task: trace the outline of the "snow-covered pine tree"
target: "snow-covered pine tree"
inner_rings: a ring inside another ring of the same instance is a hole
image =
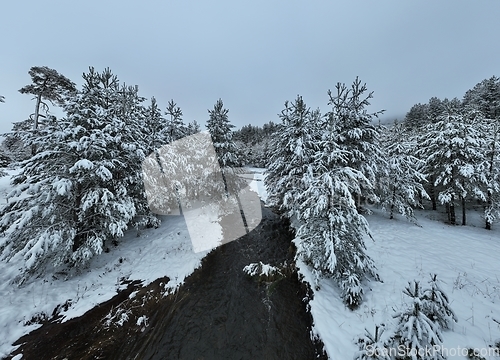
[[[208,109],[209,117],[206,127],[211,137],[212,143],[215,150],[223,179],[224,191],[220,192],[218,189],[218,180],[212,183],[216,193],[227,193],[237,194],[242,187],[246,186],[244,179],[238,177],[235,168],[239,166],[239,152],[233,139],[233,135],[232,130],[235,126],[228,120],[228,109],[224,108],[224,105],[221,99],[219,99],[212,110]]]
[[[439,281],[436,274],[431,274],[431,279],[429,282],[431,288],[424,289],[421,297],[422,305],[422,310],[426,315],[430,319],[444,329],[449,329],[451,322],[457,322],[458,320],[454,312],[450,306],[448,296],[443,291],[439,285]]]
[[[1,225],[6,234],[0,246],[3,259],[23,258],[24,270],[18,281],[23,282],[30,275],[42,272],[52,265],[57,266],[65,264],[76,266],[86,263],[91,257],[101,252],[107,242],[115,240],[122,235],[136,213],[135,202],[129,191],[131,166],[138,162],[137,147],[129,142],[127,122],[121,118],[123,105],[120,99],[118,79],[107,68],[101,75],[92,68],[84,76],[83,89],[69,99],[65,106],[66,116],[62,119],[55,119],[38,131],[33,141],[39,151],[23,164],[22,172],[13,180],[17,185],[10,197],[9,203],[1,210]]]
[[[424,126],[428,123],[429,108],[428,104],[416,103],[418,104],[413,105],[410,109],[405,116],[404,121],[404,126],[409,130],[416,130]]]
[[[213,145],[217,154],[221,168],[238,166],[237,159],[237,149],[232,137],[232,129],[235,127],[230,122],[228,118],[228,109],[224,108],[224,105],[221,99],[219,99],[212,110],[208,109],[209,119],[207,122],[206,127],[211,136]]]
[[[429,198],[422,184],[426,181],[425,176],[422,172],[423,162],[413,155],[416,148],[416,142],[403,124],[396,124],[386,132],[385,140],[383,144],[383,151],[386,155],[386,167],[382,169],[382,173],[377,184],[378,195],[381,200],[381,206],[388,211],[391,219],[394,217],[394,213],[397,212],[403,215],[410,220],[414,220],[413,208],[420,206],[420,198]]]
[[[460,200],[462,207],[462,225],[466,224],[466,202],[468,198],[480,199],[484,201],[486,198],[483,190],[485,180],[483,167],[484,163],[484,136],[478,129],[477,124],[480,118],[478,113],[459,107],[456,100],[448,103],[446,112],[439,117],[439,121],[429,125],[419,141],[420,147],[418,153],[426,162],[427,166],[433,168],[435,176],[434,185],[439,187],[438,199],[442,204],[446,204],[448,208],[448,219],[451,224],[456,224],[455,206],[456,201]]]
[[[296,234],[297,256],[312,268],[317,277],[326,276],[334,278],[341,287],[343,300],[350,309],[356,308],[362,300],[363,296],[362,282],[372,277],[378,278],[373,260],[365,252],[364,236],[370,233],[367,221],[358,211],[352,194],[361,193],[361,183],[370,184],[361,172],[348,166],[349,155],[347,151],[339,148],[336,142],[335,121],[329,116],[322,125],[321,129],[326,129],[321,140],[315,144],[318,148],[308,165],[295,194],[294,199],[290,199],[285,204],[293,202],[295,207],[294,213],[298,220],[299,227]]]
[[[136,211],[136,215],[130,225],[134,226],[137,228],[144,226],[153,227],[159,227],[160,221],[150,210],[146,197],[143,180],[141,172],[142,168],[142,163],[149,152],[148,151],[151,144],[151,135],[156,129],[149,128],[149,125],[154,125],[147,118],[148,113],[143,104],[145,98],[138,95],[138,86],[128,86],[124,84],[120,87],[117,107],[119,111],[118,116],[125,123],[126,131],[122,132],[121,141],[121,148],[127,160],[129,172],[121,179],[126,185],[129,195],[134,201]]]
[[[288,217],[294,217],[297,205],[296,200],[297,194],[303,190],[302,178],[307,170],[307,166],[312,162],[312,157],[317,150],[316,143],[320,139],[319,126],[321,115],[318,111],[312,112],[300,95],[291,103],[286,101],[285,106],[280,115],[281,122],[278,126],[275,137],[271,140],[269,164],[266,173],[265,184],[269,195],[268,203],[286,213]]]
[[[395,316],[398,321],[393,338],[393,343],[391,347],[400,349],[404,347],[406,355],[402,359],[421,360],[438,360],[445,359],[444,355],[438,351],[433,351],[435,346],[441,345],[442,341],[442,337],[441,330],[438,324],[429,319],[422,307],[422,295],[419,283],[415,281],[409,284],[403,292],[406,295],[411,299],[411,303],[408,308]]]
[[[485,229],[491,229],[492,223],[500,219],[500,125],[500,79],[494,76],[484,80],[474,86],[474,88],[466,92],[463,102],[466,107],[479,110],[483,115],[483,121],[481,129],[486,139],[485,154],[485,161],[484,165],[485,169],[487,199],[485,207]]]
[[[364,198],[374,202],[378,200],[374,191],[374,185],[377,179],[378,169],[384,162],[379,141],[380,135],[380,129],[373,122],[384,110],[373,113],[368,112],[369,101],[373,96],[373,92],[367,93],[367,87],[356,77],[349,90],[345,84],[337,83],[335,93],[328,91],[329,100],[328,105],[332,106],[331,111],[325,115],[335,121],[335,141],[344,153],[345,165],[360,172],[370,184],[359,193],[354,194],[357,199],[358,210],[362,209],[361,202]]]
[[[143,126],[144,138],[144,145],[146,158],[143,161],[141,170],[150,169],[142,172],[142,185],[147,182],[150,189],[153,183],[157,185],[152,187],[156,191],[155,195],[156,199],[152,199],[153,194],[143,194],[149,196],[149,204],[144,212],[149,212],[153,207],[158,214],[160,209],[164,209],[165,205],[160,203],[169,201],[164,196],[170,196],[168,189],[164,189],[165,185],[160,183],[165,170],[161,163],[160,155],[159,151],[162,146],[170,142],[171,138],[166,120],[163,116],[155,97],[152,97],[149,105],[144,112],[144,122]],[[159,221],[155,215],[156,221]],[[158,224],[149,224],[155,226]],[[153,169],[159,170],[155,172]],[[160,187],[162,190],[160,193]],[[152,219],[153,217],[147,217]]]
[[[47,116],[40,113],[41,108],[48,112],[48,104],[43,101],[45,100],[62,106],[68,95],[75,93],[76,89],[75,84],[70,80],[55,70],[44,66],[33,66],[28,72],[32,80],[31,84],[25,86],[18,91],[21,93],[34,95],[36,100],[35,111],[32,115],[32,125],[34,130],[38,129],[40,117],[44,118]]]
[[[152,97],[148,106],[145,110],[144,117],[144,126],[148,129],[148,133],[145,138],[146,146],[146,154],[148,155],[152,153],[168,142],[168,134],[166,120],[162,115],[162,113],[156,101],[155,97]]]
[[[355,353],[354,360],[392,360],[391,354],[391,350],[387,346],[386,342],[383,338],[383,334],[385,329],[384,326],[376,325],[374,334],[373,334],[365,328],[365,335],[357,339],[357,344],[359,348],[359,351]]]
[[[185,135],[193,135],[201,131],[201,127],[199,123],[196,120],[190,121],[187,126],[187,134]]]
[[[446,109],[443,103],[439,98],[435,97],[431,97],[428,102],[427,109],[428,122],[430,123],[434,123],[438,121],[439,121],[439,117],[443,114]]]
[[[500,116],[496,119],[485,119],[483,128],[486,135],[486,155],[483,168],[485,169],[486,194],[487,198],[484,214],[485,222],[485,228],[491,230],[492,224],[500,219],[500,137]]]
[[[13,178],[14,189],[8,196],[8,202],[1,210],[1,230],[5,233],[5,237],[0,241],[0,250],[1,258],[6,260],[22,258],[24,269],[17,280],[20,283],[24,282],[29,274],[33,274],[40,271],[49,264],[60,265],[70,260],[73,253],[73,241],[77,233],[77,216],[72,213],[74,200],[73,195],[73,183],[68,170],[74,166],[77,159],[68,148],[65,140],[68,135],[65,127],[66,123],[62,120],[55,120],[46,122],[43,128],[32,141],[39,144],[38,153],[22,163],[22,172],[17,176]]]
[[[477,84],[464,95],[463,102],[465,106],[470,106],[475,108],[481,112],[486,119],[498,119],[500,116],[500,78],[493,76],[491,78],[485,79]]]
[[[163,116],[154,96],[150,99],[150,103],[145,110],[144,115],[144,127],[148,130],[145,138],[146,146],[146,154],[148,155],[158,150],[161,146],[166,144],[169,142],[170,138],[167,127],[167,121]]]
[[[184,123],[182,119],[183,114],[181,109],[173,100],[169,100],[165,113],[166,117],[166,129],[168,138],[168,142],[176,141],[182,138],[188,134],[188,130]]]
[[[76,160],[69,173],[73,179],[73,189],[75,216],[77,226],[75,238],[67,240],[73,242],[73,252],[70,257],[77,263],[83,263],[94,255],[101,252],[105,243],[122,236],[129,223],[137,213],[130,186],[137,180],[132,173],[136,171],[135,167],[141,163],[141,155],[138,151],[138,145],[132,141],[137,134],[132,134],[138,129],[125,119],[123,98],[118,79],[107,67],[101,74],[90,68],[88,73],[83,75],[84,82],[82,90],[65,108],[69,124],[68,129],[72,131],[66,142],[76,156]]]
[[[426,133],[430,124],[436,123],[445,110],[442,101],[436,97],[432,97],[426,105],[425,103],[425,110],[420,114],[425,117],[418,127],[411,127],[405,126],[406,134],[415,141],[416,145],[414,155],[415,153],[424,166],[420,169],[422,173],[426,174],[426,181],[424,184],[424,188],[431,199],[432,210],[437,210],[437,205],[438,201],[437,199],[439,188],[435,186],[435,182],[436,176],[433,164],[427,163],[426,160],[425,150],[422,150],[421,140],[427,135]]]

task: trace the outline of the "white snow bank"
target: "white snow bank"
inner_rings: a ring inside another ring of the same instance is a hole
[[[264,184],[264,180],[265,176],[264,173],[266,169],[262,168],[247,167],[245,169],[253,173],[253,180],[250,184],[250,189],[259,194],[259,196],[264,203],[266,203],[268,196],[268,194]]]
[[[408,281],[417,280],[426,287],[430,273],[436,273],[442,282],[441,287],[449,298],[451,307],[458,316],[458,321],[451,330],[443,332],[443,346],[452,354],[466,347],[485,349],[496,339],[500,338],[500,324],[492,319],[500,321],[500,225],[496,225],[492,231],[466,226],[450,226],[443,223],[426,219],[430,213],[419,212],[418,221],[422,227],[416,226],[403,220],[390,220],[383,214],[376,211],[373,215],[367,217],[375,240],[366,239],[367,252],[374,260],[384,283],[374,282],[369,283],[364,302],[356,311],[349,311],[340,299],[338,287],[330,279],[321,279],[317,290],[313,285],[314,299],[310,302],[311,312],[314,319],[314,331],[323,341],[330,359],[337,360],[352,359],[357,347],[354,342],[357,336],[363,335],[365,327],[373,333],[376,324],[385,323],[387,332],[394,329],[393,313],[406,307],[406,299],[402,292]],[[299,271],[309,283],[314,284],[314,279],[309,268],[299,260],[297,264]],[[464,356],[448,356],[448,359],[465,359]]]

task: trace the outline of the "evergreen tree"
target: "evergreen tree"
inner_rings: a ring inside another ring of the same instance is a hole
[[[228,118],[228,109],[224,108],[223,102],[220,98],[214,106],[213,110],[208,110],[209,114],[209,119],[207,122],[206,127],[211,136],[213,145],[215,149],[221,168],[238,166],[237,159],[237,149],[232,137],[232,129],[235,127],[230,122]]]
[[[386,343],[383,339],[384,327],[376,325],[375,330],[375,334],[370,333],[366,328],[365,331],[365,335],[357,340],[359,351],[354,355],[354,360],[392,360],[392,357],[390,355],[390,348],[389,350]]]
[[[421,151],[421,145],[420,141],[421,137],[425,135],[426,130],[429,125],[436,123],[443,114],[445,110],[444,102],[436,97],[431,97],[426,105],[417,104],[422,107],[419,115],[421,121],[416,122],[417,126],[411,127],[405,126],[409,136],[415,140],[416,144],[415,151]],[[436,173],[433,166],[424,161],[425,159],[420,158],[423,164],[421,171],[426,174],[428,180],[424,183],[424,187],[430,198],[432,205],[432,210],[437,210],[437,201],[438,203],[437,195],[439,190],[435,185]],[[411,120],[412,115],[409,115],[409,122]]]
[[[378,130],[370,124],[374,114],[368,114],[365,108],[371,95],[361,98],[366,89],[357,78],[350,91],[342,84],[337,84],[337,97],[329,93],[332,111],[322,118],[320,111],[311,111],[299,95],[293,104],[286,103],[281,115],[281,123],[271,147],[270,165],[267,172],[266,183],[271,204],[283,210],[288,217],[293,219],[296,232],[297,257],[313,268],[313,272],[317,277],[326,276],[332,277],[339,283],[344,301],[351,309],[357,307],[363,298],[363,282],[371,277],[378,278],[373,262],[365,252],[364,236],[369,234],[368,223],[358,211],[353,194],[361,194],[364,189],[372,190],[379,158],[380,150],[376,149]]]
[[[130,225],[138,228],[142,226],[155,227],[159,227],[160,221],[151,211],[147,202],[142,175],[141,176],[142,163],[149,152],[149,147],[154,142],[151,137],[155,129],[150,128],[151,122],[147,117],[147,111],[143,105],[145,98],[138,95],[138,86],[128,86],[124,84],[120,87],[117,103],[119,119],[123,121],[126,131],[122,132],[121,141],[121,147],[124,152],[127,159],[127,165],[129,170],[122,179],[126,186],[129,195],[134,201],[136,215]]]
[[[187,128],[187,135],[193,135],[201,131],[201,127],[199,123],[195,120],[191,121],[193,122],[188,123]]]
[[[476,113],[463,109],[459,109],[457,105],[450,102],[445,114],[441,115],[437,123],[428,125],[427,131],[420,140],[421,146],[419,153],[425,160],[428,167],[433,167],[435,176],[434,185],[441,187],[437,198],[441,203],[447,205],[450,224],[455,224],[456,220],[455,213],[455,207],[456,201],[460,200],[462,207],[462,225],[466,224],[466,201],[468,197],[478,198],[482,200],[486,199],[483,189],[484,180],[483,157],[484,138],[476,125],[478,121]]]
[[[75,84],[70,80],[53,69],[43,66],[33,66],[28,72],[32,80],[32,84],[26,85],[18,91],[23,94],[25,93],[35,95],[36,102],[35,109],[32,120],[33,122],[33,129],[37,129],[39,125],[39,118],[47,116],[40,114],[41,108],[48,110],[48,104],[43,101],[44,100],[57,103],[58,105],[62,105],[67,95],[75,92],[76,90]]]
[[[44,271],[50,265],[57,266],[67,264],[74,266],[84,264],[95,255],[101,253],[106,243],[121,237],[136,214],[136,202],[132,195],[136,178],[134,174],[135,168],[141,161],[141,154],[131,132],[137,128],[123,118],[124,113],[118,80],[107,68],[101,75],[90,68],[89,72],[83,75],[84,81],[83,89],[68,100],[65,106],[66,117],[62,119],[53,119],[40,129],[33,141],[39,152],[23,163],[22,173],[13,180],[17,185],[8,204],[1,211],[1,225],[7,236],[2,241],[0,248],[3,258],[9,259],[20,257],[24,258],[24,270],[19,281],[23,281],[30,275]]]
[[[438,98],[436,97],[432,97],[431,99],[430,97],[427,107],[427,113],[428,119],[430,123],[436,123],[445,111],[446,110],[444,106],[442,101]],[[425,125],[427,124],[422,124]]]
[[[454,312],[450,307],[448,298],[439,285],[436,274],[432,274],[429,282],[430,288],[424,290],[421,297],[422,299],[422,310],[426,315],[430,319],[444,329],[448,329],[451,323],[458,321]]]
[[[486,157],[484,165],[485,169],[487,198],[485,208],[485,225],[486,229],[491,229],[492,223],[500,219],[500,165],[500,157],[499,153],[500,145],[500,79],[494,76],[477,84],[464,95],[464,105],[470,109],[475,109],[480,111],[483,116],[482,131],[486,139],[485,153]]]
[[[271,152],[269,160],[269,166],[266,172],[265,183],[268,193],[268,203],[286,212],[289,217],[293,217],[296,206],[296,197],[303,189],[302,179],[307,170],[308,165],[312,162],[312,157],[317,150],[316,143],[320,138],[318,123],[321,119],[319,112],[312,112],[300,95],[293,103],[285,102],[285,106],[280,115],[281,122],[276,135],[271,141]]]
[[[151,154],[169,141],[170,137],[168,132],[166,120],[163,116],[155,98],[153,96],[150,101],[150,104],[147,108],[145,114],[145,125],[149,132],[146,138],[146,153]]]
[[[373,122],[384,110],[369,114],[366,107],[370,105],[369,101],[373,96],[373,92],[367,93],[366,84],[362,84],[358,77],[353,82],[349,90],[345,84],[337,83],[336,88],[336,94],[328,91],[329,100],[328,105],[332,106],[331,111],[325,115],[333,122],[335,137],[331,140],[336,142],[339,149],[343,151],[344,165],[360,172],[368,182],[364,184],[360,181],[361,185],[367,185],[358,193],[354,194],[357,198],[357,206],[360,211],[362,198],[367,198],[373,201],[378,200],[374,192],[374,187],[379,169],[384,163],[379,141],[380,130]]]
[[[429,104],[423,104],[419,103],[414,105],[413,105],[405,116],[404,123],[406,128],[413,129],[418,129],[427,124],[429,116]]]
[[[188,134],[188,130],[184,123],[182,119],[182,111],[180,107],[172,100],[170,100],[166,109],[165,114],[167,116],[166,123],[166,128],[169,139],[168,141],[170,142],[178,140],[182,138]]]
[[[322,124],[321,128],[328,129],[323,135],[321,141],[317,142],[318,150],[314,154],[312,160],[307,166],[307,171],[302,177],[299,190],[284,203],[296,202],[296,208],[295,213],[300,225],[296,233],[297,255],[312,267],[317,276],[330,276],[337,280],[342,290],[342,297],[347,306],[353,309],[359,305],[363,297],[363,291],[362,282],[372,277],[378,278],[373,261],[365,252],[364,236],[370,233],[367,221],[358,211],[352,194],[361,193],[361,184],[370,184],[362,172],[349,166],[350,154],[339,146],[335,140],[337,136],[335,125],[337,121],[328,115],[327,122]]]
[[[422,184],[426,181],[425,176],[421,171],[423,166],[423,162],[414,156],[416,146],[415,142],[402,124],[397,124],[388,131],[386,141],[383,148],[387,158],[387,165],[378,183],[379,196],[381,199],[381,206],[389,212],[391,220],[393,218],[396,211],[410,219],[414,221],[413,208],[420,206],[420,198],[429,198]]]
[[[403,359],[441,360],[446,358],[438,351],[432,352],[433,347],[441,345],[442,339],[442,335],[438,324],[429,319],[423,310],[422,305],[422,293],[418,282],[412,282],[406,287],[403,293],[411,299],[411,303],[408,309],[395,316],[398,320],[394,338],[395,345],[398,349],[403,346],[408,356]],[[429,350],[431,350],[429,357],[426,355]]]
[[[485,170],[487,199],[484,213],[485,221],[485,228],[491,230],[492,224],[500,219],[500,150],[500,118],[493,120],[485,119],[483,128],[486,135],[486,158],[483,166]]]

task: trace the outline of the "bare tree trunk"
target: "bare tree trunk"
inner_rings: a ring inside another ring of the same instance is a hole
[[[434,177],[432,174],[430,181],[431,179],[430,188],[430,194],[432,205],[432,210],[437,210],[437,204],[435,190],[434,181]]]
[[[37,95],[36,102],[34,117],[34,124],[33,129],[36,130],[38,129],[38,125],[39,113],[40,109],[41,101],[42,94],[41,93]]]
[[[496,144],[498,130],[496,124],[495,125],[494,134],[490,159],[489,174],[489,178],[493,180],[494,160],[495,160]],[[489,209],[492,205],[492,191],[488,191],[487,206]],[[491,223],[488,218],[486,218],[485,223],[485,229],[490,230],[491,230]]]
[[[450,223],[453,225],[457,224],[456,223],[456,219],[454,203],[454,198],[453,195],[449,204],[449,215]]]
[[[490,230],[491,230],[491,223],[487,217],[485,220],[485,229]],[[488,196],[487,205],[488,209],[492,204],[491,196],[491,192],[489,190],[488,192]]]
[[[37,95],[36,102],[34,117],[34,120],[33,129],[35,133],[35,135],[38,129],[38,121],[40,114],[39,115],[41,100],[41,93]],[[36,154],[37,150],[36,148],[36,144],[32,144],[31,147],[31,154],[32,156]]]
[[[466,225],[466,202],[465,197],[462,196],[461,198],[462,206],[462,225]]]
[[[392,196],[390,212],[390,219],[393,219],[394,217],[394,209],[395,203],[396,191],[396,187],[397,186],[393,185],[393,189]]]

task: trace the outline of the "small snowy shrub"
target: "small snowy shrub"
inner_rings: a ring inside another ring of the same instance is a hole
[[[456,314],[454,313],[449,304],[449,300],[446,294],[442,290],[439,285],[436,274],[432,274],[429,283],[431,287],[423,291],[422,298],[422,309],[429,319],[440,325],[439,326],[444,329],[449,329],[451,322],[457,322]]]
[[[383,325],[381,326],[377,325],[375,328],[375,332],[373,335],[365,328],[365,335],[359,338],[358,339],[357,343],[359,347],[359,351],[354,355],[354,360],[392,360],[389,350],[386,343],[382,340],[382,336],[384,331]]]
[[[342,297],[346,305],[352,310],[356,309],[361,303],[363,299],[363,288],[361,285],[359,278],[356,274],[346,273],[343,280],[341,281]]]
[[[406,355],[401,359],[422,360],[440,360],[445,358],[441,353],[431,351],[429,356],[428,351],[441,344],[442,340],[441,330],[438,324],[432,321],[423,311],[422,296],[420,285],[416,280],[408,285],[403,292],[406,295],[411,299],[411,303],[408,309],[394,316],[398,321],[395,333],[393,337],[393,345],[399,349],[404,347]]]

